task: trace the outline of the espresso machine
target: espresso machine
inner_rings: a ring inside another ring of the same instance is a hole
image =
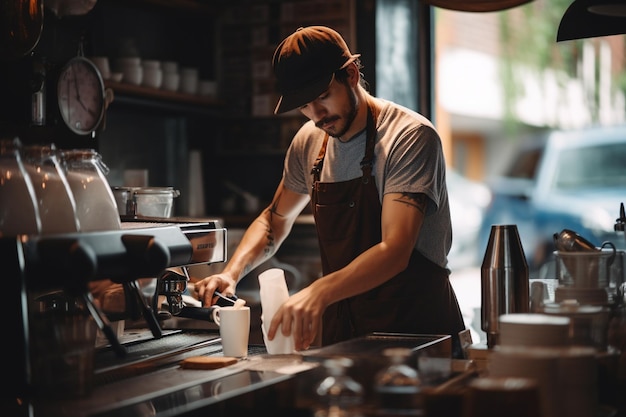
[[[91,323],[92,328],[81,326],[78,333],[87,333],[85,340],[93,346],[95,330],[93,323],[104,334],[116,355],[122,359],[126,352],[110,325],[110,321],[95,302],[89,290],[89,284],[106,279],[122,285],[135,310],[139,311],[154,339],[162,337],[158,314],[141,295],[137,283],[137,279],[159,277],[170,268],[221,262],[226,260],[227,232],[217,220],[170,219],[142,219],[135,221],[123,222],[121,230],[85,232],[45,235],[22,235],[0,238],[0,246],[5,272],[8,336],[5,346],[8,351],[7,374],[11,378],[4,393],[4,398],[19,399],[35,398],[42,393],[41,380],[42,352],[50,354],[49,338],[58,337],[61,327],[71,323]],[[48,377],[62,379],[62,375],[53,375],[60,369],[50,369]],[[76,338],[77,330],[73,324],[68,334]],[[189,316],[202,316],[197,312],[191,312]],[[183,291],[185,286],[179,284],[179,290]]]

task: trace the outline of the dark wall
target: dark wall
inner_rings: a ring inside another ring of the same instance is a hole
[[[124,169],[148,169],[151,186],[172,186],[181,190],[181,197],[176,203],[176,214],[186,215],[186,195],[189,175],[187,167],[189,150],[201,150],[206,214],[221,214],[223,200],[232,196],[233,190],[223,185],[227,181],[254,194],[264,203],[268,203],[281,176],[284,152],[303,119],[267,116],[253,118],[249,106],[237,107],[240,103],[250,103],[250,99],[240,94],[252,94],[254,86],[242,81],[248,88],[236,94],[225,94],[219,97],[224,106],[208,108],[176,105],[147,97],[137,99],[117,92],[106,114],[106,122],[94,135],[79,136],[69,131],[62,123],[56,102],[56,83],[60,69],[71,58],[77,54],[81,45],[85,56],[105,55],[111,57],[120,56],[133,49],[146,59],[175,60],[182,66],[198,66],[202,78],[217,79],[223,73],[233,72],[233,68],[222,65],[224,56],[238,51],[229,38],[222,38],[219,22],[226,16],[234,29],[241,10],[248,10],[246,19],[254,19],[250,7],[263,3],[256,1],[239,1],[208,7],[205,2],[199,10],[166,6],[162,2],[114,0],[99,0],[87,15],[58,17],[46,10],[41,38],[32,53],[20,59],[0,62],[0,136],[18,136],[26,143],[54,143],[60,148],[94,148],[99,150],[111,171],[109,178],[111,185],[122,185]],[[375,38],[374,0],[356,1],[356,45],[363,58],[365,77],[375,89]],[[35,128],[31,122],[31,98],[36,67],[40,62],[45,68],[46,94],[46,124]],[[270,5],[270,19],[275,22],[283,1],[267,0]],[[277,42],[283,35],[273,23],[270,43]],[[258,59],[257,53],[248,51],[242,62]],[[270,44],[260,58],[269,58],[275,45]],[[324,24],[324,22],[303,20],[292,24]],[[219,85],[219,91],[238,91],[225,85]],[[242,214],[240,208],[233,214]],[[284,26],[281,31],[292,30]]]

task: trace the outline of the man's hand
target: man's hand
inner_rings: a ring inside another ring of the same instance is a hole
[[[268,339],[272,341],[280,327],[284,336],[293,335],[295,349],[299,351],[308,349],[315,340],[320,327],[321,319],[325,306],[321,299],[312,286],[309,286],[290,297],[277,311],[272,319],[268,334]]]
[[[234,296],[236,289],[236,282],[229,274],[223,273],[218,274],[212,275],[205,278],[194,283],[194,290],[197,294],[199,299],[202,303],[203,306],[209,306],[215,304],[218,298],[215,294],[216,290],[226,296]]]

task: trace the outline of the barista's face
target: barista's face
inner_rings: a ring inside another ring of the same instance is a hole
[[[334,76],[328,90],[312,101],[299,108],[302,114],[314,121],[316,126],[323,130],[331,136],[338,138],[349,138],[360,129],[356,129],[353,123],[357,114],[357,99],[356,94],[350,83],[349,79],[345,82],[340,82]]]

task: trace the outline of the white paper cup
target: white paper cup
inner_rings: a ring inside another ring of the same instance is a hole
[[[262,311],[261,320],[261,329],[268,354],[290,354],[295,352],[293,334],[286,336],[279,330],[275,335],[274,339],[269,340],[267,334],[273,317],[282,304],[289,298],[288,288],[286,282],[284,270],[277,268],[271,268],[258,275]]]
[[[247,357],[250,328],[250,308],[246,306],[242,307],[226,306],[228,307],[216,307],[212,312],[213,321],[219,326],[224,356],[237,357]]]

